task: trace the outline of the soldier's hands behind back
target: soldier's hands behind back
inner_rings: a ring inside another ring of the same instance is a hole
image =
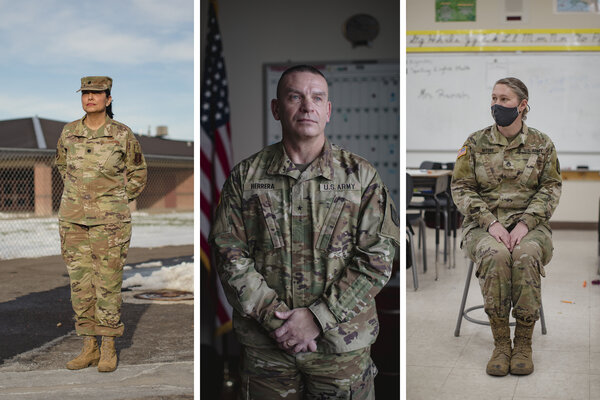
[[[277,341],[279,347],[291,354],[308,351],[316,351],[316,344],[315,340],[320,333],[320,329],[314,322],[312,312],[307,308],[299,308],[284,312],[275,311],[276,318],[285,319],[286,321],[281,327],[272,332],[271,336]]]

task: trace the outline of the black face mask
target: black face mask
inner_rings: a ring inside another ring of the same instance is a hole
[[[499,126],[504,127],[511,125],[516,119],[519,114],[518,107],[509,108],[496,104],[491,107],[492,115],[494,119]]]

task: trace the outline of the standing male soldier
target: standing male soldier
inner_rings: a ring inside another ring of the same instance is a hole
[[[122,274],[131,236],[131,218],[128,203],[137,197],[145,187],[147,175],[146,165],[139,143],[128,127],[112,119],[111,78],[102,76],[81,78],[82,106],[86,114],[82,119],[70,123],[65,126],[57,143],[56,164],[65,185],[58,214],[63,257],[67,265],[71,283],[71,300],[75,315],[77,335],[85,337],[82,353],[67,364],[67,369],[79,369],[98,364],[98,371],[109,372],[116,369],[117,361],[114,338],[123,334],[124,326],[120,319]],[[99,352],[95,335],[103,336],[102,346]]]
[[[286,70],[279,80],[276,99],[271,102],[273,117],[281,122],[283,141],[266,148],[235,166],[223,189],[211,238],[216,254],[218,271],[227,297],[234,309],[234,328],[243,347],[242,384],[243,398],[261,399],[342,398],[374,399],[373,379],[377,371],[370,358],[370,345],[375,341],[379,329],[374,298],[390,277],[392,260],[399,241],[398,215],[388,192],[374,168],[364,159],[329,143],[323,134],[331,112],[327,81],[319,70],[301,64]]]

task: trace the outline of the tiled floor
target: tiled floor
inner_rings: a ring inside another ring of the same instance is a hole
[[[527,376],[490,377],[485,372],[485,366],[493,348],[493,341],[490,328],[463,320],[459,338],[454,333],[469,262],[459,249],[456,256],[456,267],[449,270],[440,257],[438,282],[434,280],[434,237],[432,229],[428,229],[427,238],[429,267],[426,274],[419,268],[419,290],[413,291],[412,269],[407,270],[406,315],[406,392],[408,400],[448,399],[475,400],[517,400],[600,399],[600,285],[592,285],[590,281],[598,279],[598,234],[594,231],[573,231],[559,230],[554,232],[554,258],[546,268],[546,278],[542,278],[542,295],[548,333],[542,336],[539,321],[534,331],[533,346],[534,374]],[[483,303],[477,280],[473,275],[466,307]],[[487,319],[482,309],[469,314],[476,318]]]

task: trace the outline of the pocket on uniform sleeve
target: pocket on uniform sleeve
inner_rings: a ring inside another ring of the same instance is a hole
[[[393,239],[399,244],[399,225],[400,223],[398,214],[392,199],[387,189],[386,188],[384,193],[385,197],[385,207],[384,216],[381,225],[380,229],[380,233],[385,236]]]

